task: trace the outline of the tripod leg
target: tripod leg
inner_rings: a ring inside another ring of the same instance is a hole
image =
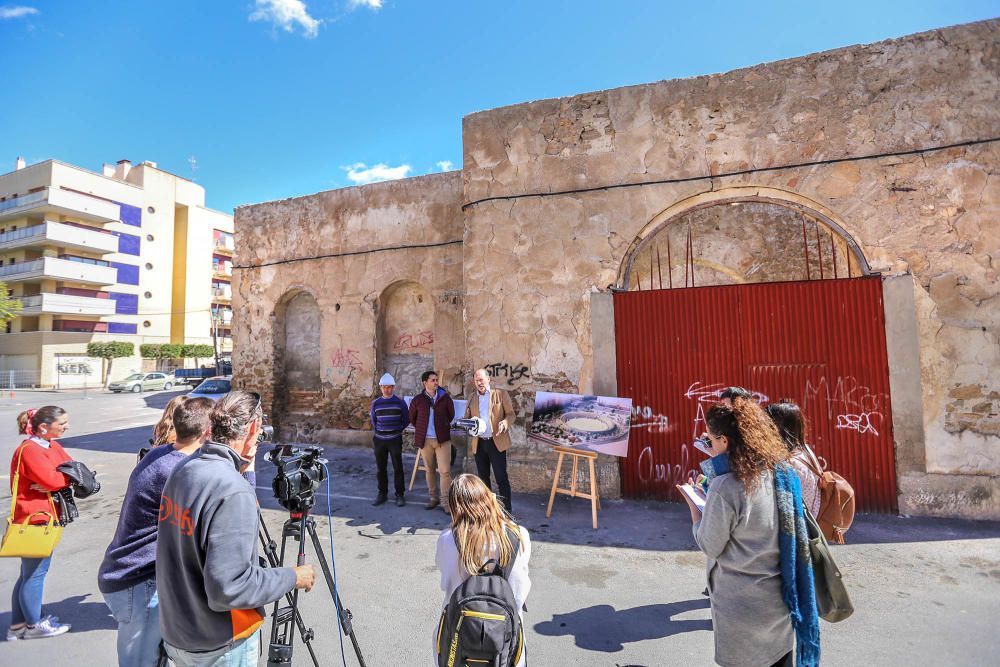
[[[360,667],[367,667],[364,659],[352,625],[352,613],[344,607],[339,596],[331,571],[316,530],[314,518],[310,518],[306,525],[311,540],[329,589],[339,612],[339,617],[343,633],[349,637],[358,660]]]
[[[294,622],[298,629],[300,636],[310,655],[314,667],[320,667],[318,658],[312,645],[313,633],[312,628],[307,628],[296,605],[296,601],[290,591],[284,595],[285,599],[292,608]],[[259,536],[269,567],[275,568],[282,567],[282,560],[278,558],[277,544],[273,541],[261,514],[259,516],[259,523],[260,527]],[[279,602],[275,601],[272,616],[272,627],[271,640],[273,644],[277,638],[274,630],[280,626],[277,622]],[[284,544],[282,544],[282,554],[284,551]],[[283,543],[286,536],[283,535]]]

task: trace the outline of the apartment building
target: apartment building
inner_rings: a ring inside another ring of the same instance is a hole
[[[159,169],[149,161],[135,166],[125,159],[97,173],[52,159],[28,166],[19,158],[13,171],[0,176],[0,277],[11,295],[20,298],[23,310],[0,337],[0,387],[10,382],[63,387],[99,385],[101,362],[87,357],[85,348],[90,341],[121,340],[135,343],[135,357],[114,360],[111,372],[112,379],[142,370],[151,370],[156,363],[139,358],[139,346],[144,343],[216,344],[223,355],[231,351],[232,216],[205,207],[205,189],[194,182]]]

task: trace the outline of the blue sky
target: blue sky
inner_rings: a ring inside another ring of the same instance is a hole
[[[386,177],[417,175],[462,166],[461,117],[476,111],[515,103],[653,81],[711,73],[1000,15],[1000,0],[943,2],[851,0],[835,3],[771,2],[566,1],[398,0],[134,0],[117,2],[0,0],[0,71],[5,72],[0,108],[0,173],[11,170],[17,154],[32,163],[52,157],[98,171],[103,162],[148,160],[205,186],[208,206],[229,212],[236,205],[310,193]]]

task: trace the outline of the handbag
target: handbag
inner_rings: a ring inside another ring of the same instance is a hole
[[[831,623],[839,622],[851,616],[854,610],[840,571],[833,557],[826,539],[816,519],[808,509],[804,508],[807,528],[809,547],[813,568],[815,591],[819,617]]]
[[[13,479],[11,511],[7,521],[7,526],[0,547],[0,557],[45,558],[50,556],[61,538],[64,527],[56,523],[57,513],[50,493],[48,496],[52,512],[41,511],[33,513],[27,517],[20,524],[13,521],[16,507],[17,491],[19,483],[22,446],[18,452],[18,459]],[[38,515],[47,515],[49,519],[46,524],[31,524],[31,519]]]

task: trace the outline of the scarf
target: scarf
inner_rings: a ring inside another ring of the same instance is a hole
[[[774,481],[778,510],[780,559],[783,598],[789,609],[791,619],[796,636],[796,667],[815,667],[819,665],[820,655],[820,632],[813,571],[799,477],[787,463],[781,463],[775,468]]]
[[[728,453],[723,453],[703,461],[699,465],[705,478],[701,482],[703,490],[707,493],[710,482],[714,478],[730,472],[730,467]]]

